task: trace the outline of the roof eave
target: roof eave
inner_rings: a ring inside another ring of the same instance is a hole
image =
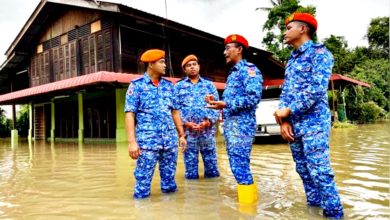
[[[93,1],[75,0],[70,1],[62,0],[41,0],[37,7],[35,9],[32,14],[24,25],[19,33],[12,43],[6,51],[5,56],[9,57],[12,53],[23,37],[26,33],[31,27],[31,26],[45,6],[50,3],[52,3],[60,5],[66,5],[79,7],[92,9],[96,9],[106,11],[115,12],[119,12],[119,9],[118,4],[106,2],[97,1]]]
[[[26,31],[30,28],[31,25],[42,9],[46,3],[46,1],[44,0],[42,0],[35,9],[34,11],[22,28],[20,32],[19,32],[17,36],[6,51],[5,55],[7,56],[7,60],[9,58],[17,44],[20,42],[21,38],[25,35]]]

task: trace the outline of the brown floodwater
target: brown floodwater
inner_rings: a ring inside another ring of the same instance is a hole
[[[161,193],[159,185],[159,173],[157,168],[152,185],[152,197],[138,201],[132,198],[134,182],[133,171],[135,162],[128,157],[126,144],[85,144],[38,142],[31,143],[20,141],[17,146],[12,147],[8,138],[0,140],[0,219],[159,219],[304,219],[323,219],[320,208],[306,207],[302,183],[297,174],[288,145],[276,139],[257,139],[252,152],[251,168],[259,190],[259,203],[253,207],[246,207],[246,211],[237,205],[236,183],[230,170],[223,139],[218,137],[218,160],[221,177],[212,179],[184,180],[183,154],[179,154],[176,178],[178,186],[178,192],[166,195]],[[366,125],[361,125],[356,128],[340,129],[333,129],[331,136],[331,161],[336,176],[335,180],[337,184],[345,211],[345,219],[390,219],[389,197],[390,122]],[[200,174],[204,170],[200,165]]]

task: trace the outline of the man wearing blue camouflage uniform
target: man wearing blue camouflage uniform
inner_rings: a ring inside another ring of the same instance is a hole
[[[246,61],[243,57],[246,51],[249,47],[247,40],[240,35],[232,34],[225,39],[225,48],[224,55],[226,59],[226,63],[231,67],[227,80],[225,89],[223,93],[223,101],[216,101],[210,100],[210,96],[205,97],[211,108],[223,109],[224,127],[224,136],[231,169],[238,184],[238,197],[239,203],[253,204],[257,202],[257,188],[250,170],[250,156],[252,145],[256,130],[256,120],[255,113],[257,106],[260,101],[262,92],[262,76],[260,70],[253,64]]]
[[[294,13],[286,19],[286,30],[284,39],[286,43],[292,45],[294,49],[286,66],[285,79],[280,98],[280,103],[279,108],[274,114],[277,121],[281,126],[281,134],[283,138],[289,142],[293,158],[296,164],[296,170],[302,179],[307,199],[308,206],[318,206],[323,208],[324,216],[332,218],[343,218],[343,210],[334,180],[334,174],[331,167],[329,153],[330,113],[327,94],[328,85],[332,70],[333,64],[333,57],[323,44],[316,44],[311,40],[313,35],[317,28],[317,21],[311,14],[303,13]]]
[[[134,173],[136,181],[134,192],[134,198],[144,198],[150,195],[152,179],[156,163],[159,162],[159,168],[161,180],[161,189],[163,193],[175,192],[177,187],[174,179],[176,171],[178,144],[178,132],[179,134],[179,144],[184,152],[186,145],[185,136],[180,115],[174,95],[174,87],[171,82],[161,77],[165,72],[166,67],[165,60],[165,52],[157,49],[151,49],[142,54],[141,61],[146,63],[147,69],[143,77],[132,81],[129,86],[126,96],[125,108],[126,116],[126,129],[129,143],[128,148],[129,156],[133,159],[138,159]]]
[[[218,177],[219,173],[217,163],[216,146],[215,137],[216,129],[215,124],[220,113],[216,110],[206,108],[205,96],[208,94],[212,94],[215,100],[219,100],[217,89],[211,81],[205,79],[199,75],[200,66],[198,62],[198,58],[194,55],[189,55],[182,60],[182,67],[187,76],[183,79],[177,82],[175,86],[175,93],[178,100],[182,121],[183,121],[186,134],[187,148],[184,154],[185,174],[185,178],[190,179],[198,179],[198,156],[200,150],[204,164],[204,178]]]

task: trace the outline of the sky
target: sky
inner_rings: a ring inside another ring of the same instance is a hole
[[[256,8],[267,7],[271,6],[270,0],[154,0],[106,0],[104,1],[118,3],[169,19],[182,24],[204,31],[223,38],[231,34],[240,34],[247,38],[250,45],[261,49],[265,49],[261,42],[264,35],[262,27],[267,18],[267,13],[262,10],[255,10]],[[344,36],[348,44],[349,49],[358,46],[367,46],[368,43],[365,37],[370,22],[372,18],[390,15],[390,0],[301,0],[300,3],[304,6],[310,5],[315,6],[317,10],[316,17],[319,23],[317,32],[318,40],[323,40],[331,35]],[[41,0],[0,0],[0,66],[6,59],[5,53],[40,1]]]
[[[247,38],[250,45],[261,49],[265,49],[261,42],[264,35],[262,27],[267,18],[267,13],[262,10],[254,10],[257,8],[271,6],[270,0],[157,0],[105,0],[111,2],[119,3],[181,23],[224,38],[229,35],[235,33],[240,34]],[[316,16],[319,24],[317,34],[320,41],[328,37],[332,34],[338,36],[344,36],[348,43],[348,48],[353,48],[357,46],[367,46],[368,43],[365,37],[371,19],[377,17],[390,15],[390,0],[301,0],[300,3],[305,6],[312,5],[317,8]],[[40,0],[0,0],[0,26],[2,30],[0,36],[0,65],[4,62],[6,58],[4,54],[11,44],[38,4]]]

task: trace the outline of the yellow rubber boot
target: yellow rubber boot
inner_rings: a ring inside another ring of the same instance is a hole
[[[255,183],[254,183],[250,185],[243,185],[239,184],[237,189],[238,193],[238,200],[239,204],[241,204],[252,205],[257,203],[258,199],[257,187]]]
[[[241,213],[248,215],[255,216],[257,213],[257,204],[258,198],[257,187],[255,183],[254,184],[248,185],[241,185],[239,184],[237,189],[238,191],[238,208]]]

